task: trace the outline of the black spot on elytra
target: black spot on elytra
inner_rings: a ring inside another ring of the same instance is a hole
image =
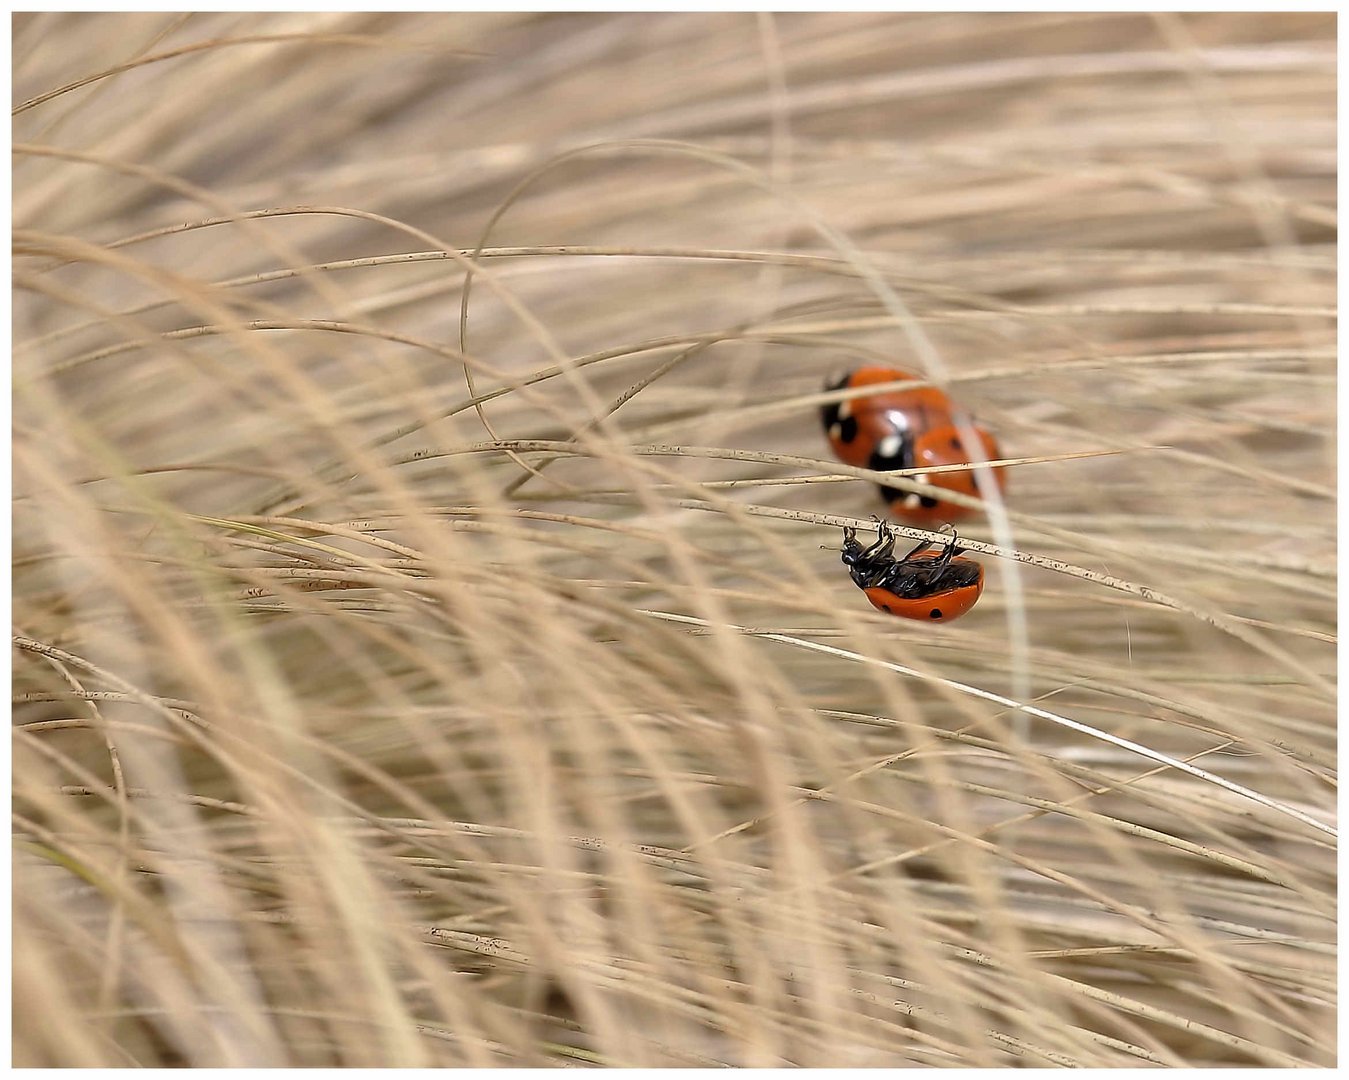
[[[913,468],[915,464],[914,440],[911,432],[900,433],[900,445],[897,453],[892,455],[882,455],[879,449],[879,444],[872,452],[869,458],[867,467],[879,471],[884,471]]]
[[[901,502],[908,493],[892,487],[882,485],[880,490],[883,499],[887,502]],[[919,503],[921,507],[930,509],[939,505],[939,500],[930,496],[919,495]]]
[[[835,402],[820,406],[821,422],[827,436],[838,439],[843,445],[849,445],[857,439],[859,431],[856,418],[852,415],[842,416],[842,402]],[[847,386],[848,378],[846,375],[825,385],[826,392],[842,389]],[[833,434],[836,426],[838,430],[837,435]]]
[[[819,406],[822,425],[827,434],[831,431],[835,424],[841,424],[840,417],[841,402],[833,402]],[[844,388],[849,377],[845,375],[837,379],[825,383],[824,391],[830,392]],[[856,425],[854,420],[852,426],[853,430],[850,438],[856,438]]]

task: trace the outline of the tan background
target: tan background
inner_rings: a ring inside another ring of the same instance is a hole
[[[1334,600],[1335,21],[1333,15],[36,15],[15,16],[15,1064],[52,1066],[733,1065],[1328,1065],[1334,1061]],[[985,597],[957,625],[932,627],[874,613],[838,565],[839,526],[883,511],[872,486],[832,462],[816,418],[825,376],[866,361],[924,371],[998,435],[1012,468],[1005,502],[959,525],[989,573]],[[463,326],[465,267],[481,247]]]

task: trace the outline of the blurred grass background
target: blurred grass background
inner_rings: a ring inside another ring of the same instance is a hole
[[[1328,1066],[1335,1047],[1335,15],[148,14],[14,16],[14,1064],[25,1066],[1008,1066]],[[825,377],[865,361],[925,371],[997,434],[1006,456],[1050,458],[1011,470],[1006,502],[960,524],[989,572],[984,599],[956,626],[926,626],[874,613],[838,565],[839,526],[883,511],[873,486],[832,461],[816,420]]]

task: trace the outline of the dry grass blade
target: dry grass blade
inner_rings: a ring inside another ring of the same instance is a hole
[[[992,702],[1014,712],[1020,711],[1121,748],[1129,752],[1183,772],[1294,819],[1332,837],[1338,837],[1335,828],[1289,805],[1282,803],[1209,772],[1140,744],[1026,703],[1020,703],[977,687],[942,678],[897,664],[876,660],[855,652],[782,634],[753,631],[745,627],[729,626],[735,633],[750,633],[763,638],[860,662],[873,663],[903,676],[937,681],[945,688]],[[705,621],[667,612],[642,611],[638,613],[681,624],[706,625]]]

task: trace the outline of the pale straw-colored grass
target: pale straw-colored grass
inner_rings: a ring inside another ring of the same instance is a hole
[[[1335,1061],[1335,28],[1333,15],[36,15],[14,22],[14,1061],[22,1066],[1327,1065]],[[871,473],[833,462],[816,419],[827,374],[874,361],[920,370],[972,410],[1012,461],[1006,497],[959,523],[989,580],[981,603],[957,625],[927,626],[873,612],[839,563],[840,526],[881,512]]]

